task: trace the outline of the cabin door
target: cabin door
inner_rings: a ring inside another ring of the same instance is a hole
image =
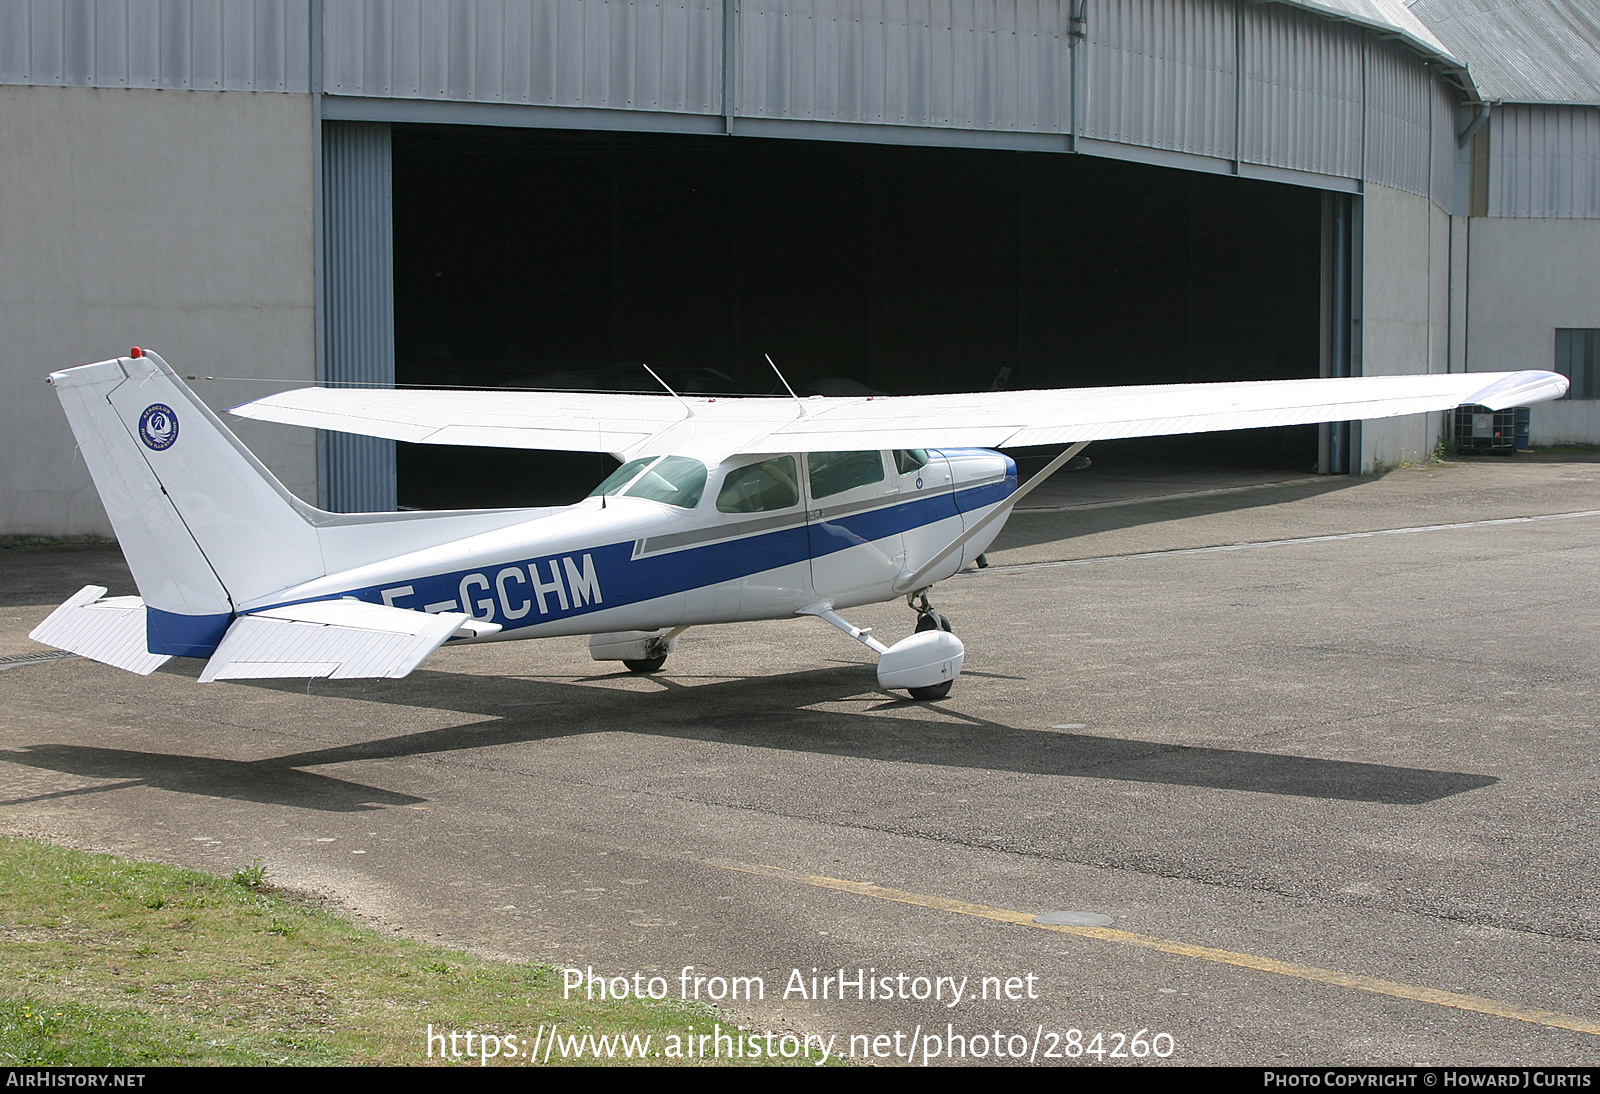
[[[810,453],[805,455],[807,524],[813,587],[818,597],[832,599],[838,607],[886,599],[892,592],[892,584],[906,566],[899,474],[880,451]]]

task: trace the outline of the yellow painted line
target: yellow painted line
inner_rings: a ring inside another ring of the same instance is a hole
[[[1479,997],[1271,959],[1255,955],[1192,944],[1109,928],[1036,923],[1034,914],[881,887],[876,885],[802,873],[772,866],[719,862],[717,866],[736,871],[784,879],[802,884],[1025,927],[1101,940],[1388,996],[1600,1036],[1600,1021],[1536,1008],[1524,1007]]]

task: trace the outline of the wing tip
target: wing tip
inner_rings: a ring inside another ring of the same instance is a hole
[[[1494,410],[1559,399],[1568,391],[1570,382],[1567,377],[1552,372],[1536,370],[1524,370],[1504,375],[1470,397],[1464,402],[1487,407]]]

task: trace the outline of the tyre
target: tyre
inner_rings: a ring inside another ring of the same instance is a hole
[[[913,699],[924,700],[939,700],[947,697],[955,680],[951,679],[936,685],[907,689]],[[919,616],[915,631],[922,632],[937,628],[948,633],[953,633],[953,628],[948,618],[939,613],[931,611]]]
[[[623,664],[631,673],[652,673],[660,670],[665,663],[666,655],[642,659],[623,659]]]

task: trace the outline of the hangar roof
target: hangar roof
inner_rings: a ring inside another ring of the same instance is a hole
[[[1462,54],[1450,48],[1411,10],[1405,0],[1283,0],[1290,5],[1359,24],[1368,28],[1396,33],[1426,54],[1444,60],[1459,63],[1464,59]]]
[[[1411,15],[1427,25],[1455,54],[1470,66],[1473,82],[1483,100],[1499,102],[1600,105],[1600,16],[1592,0],[1407,0]]]

